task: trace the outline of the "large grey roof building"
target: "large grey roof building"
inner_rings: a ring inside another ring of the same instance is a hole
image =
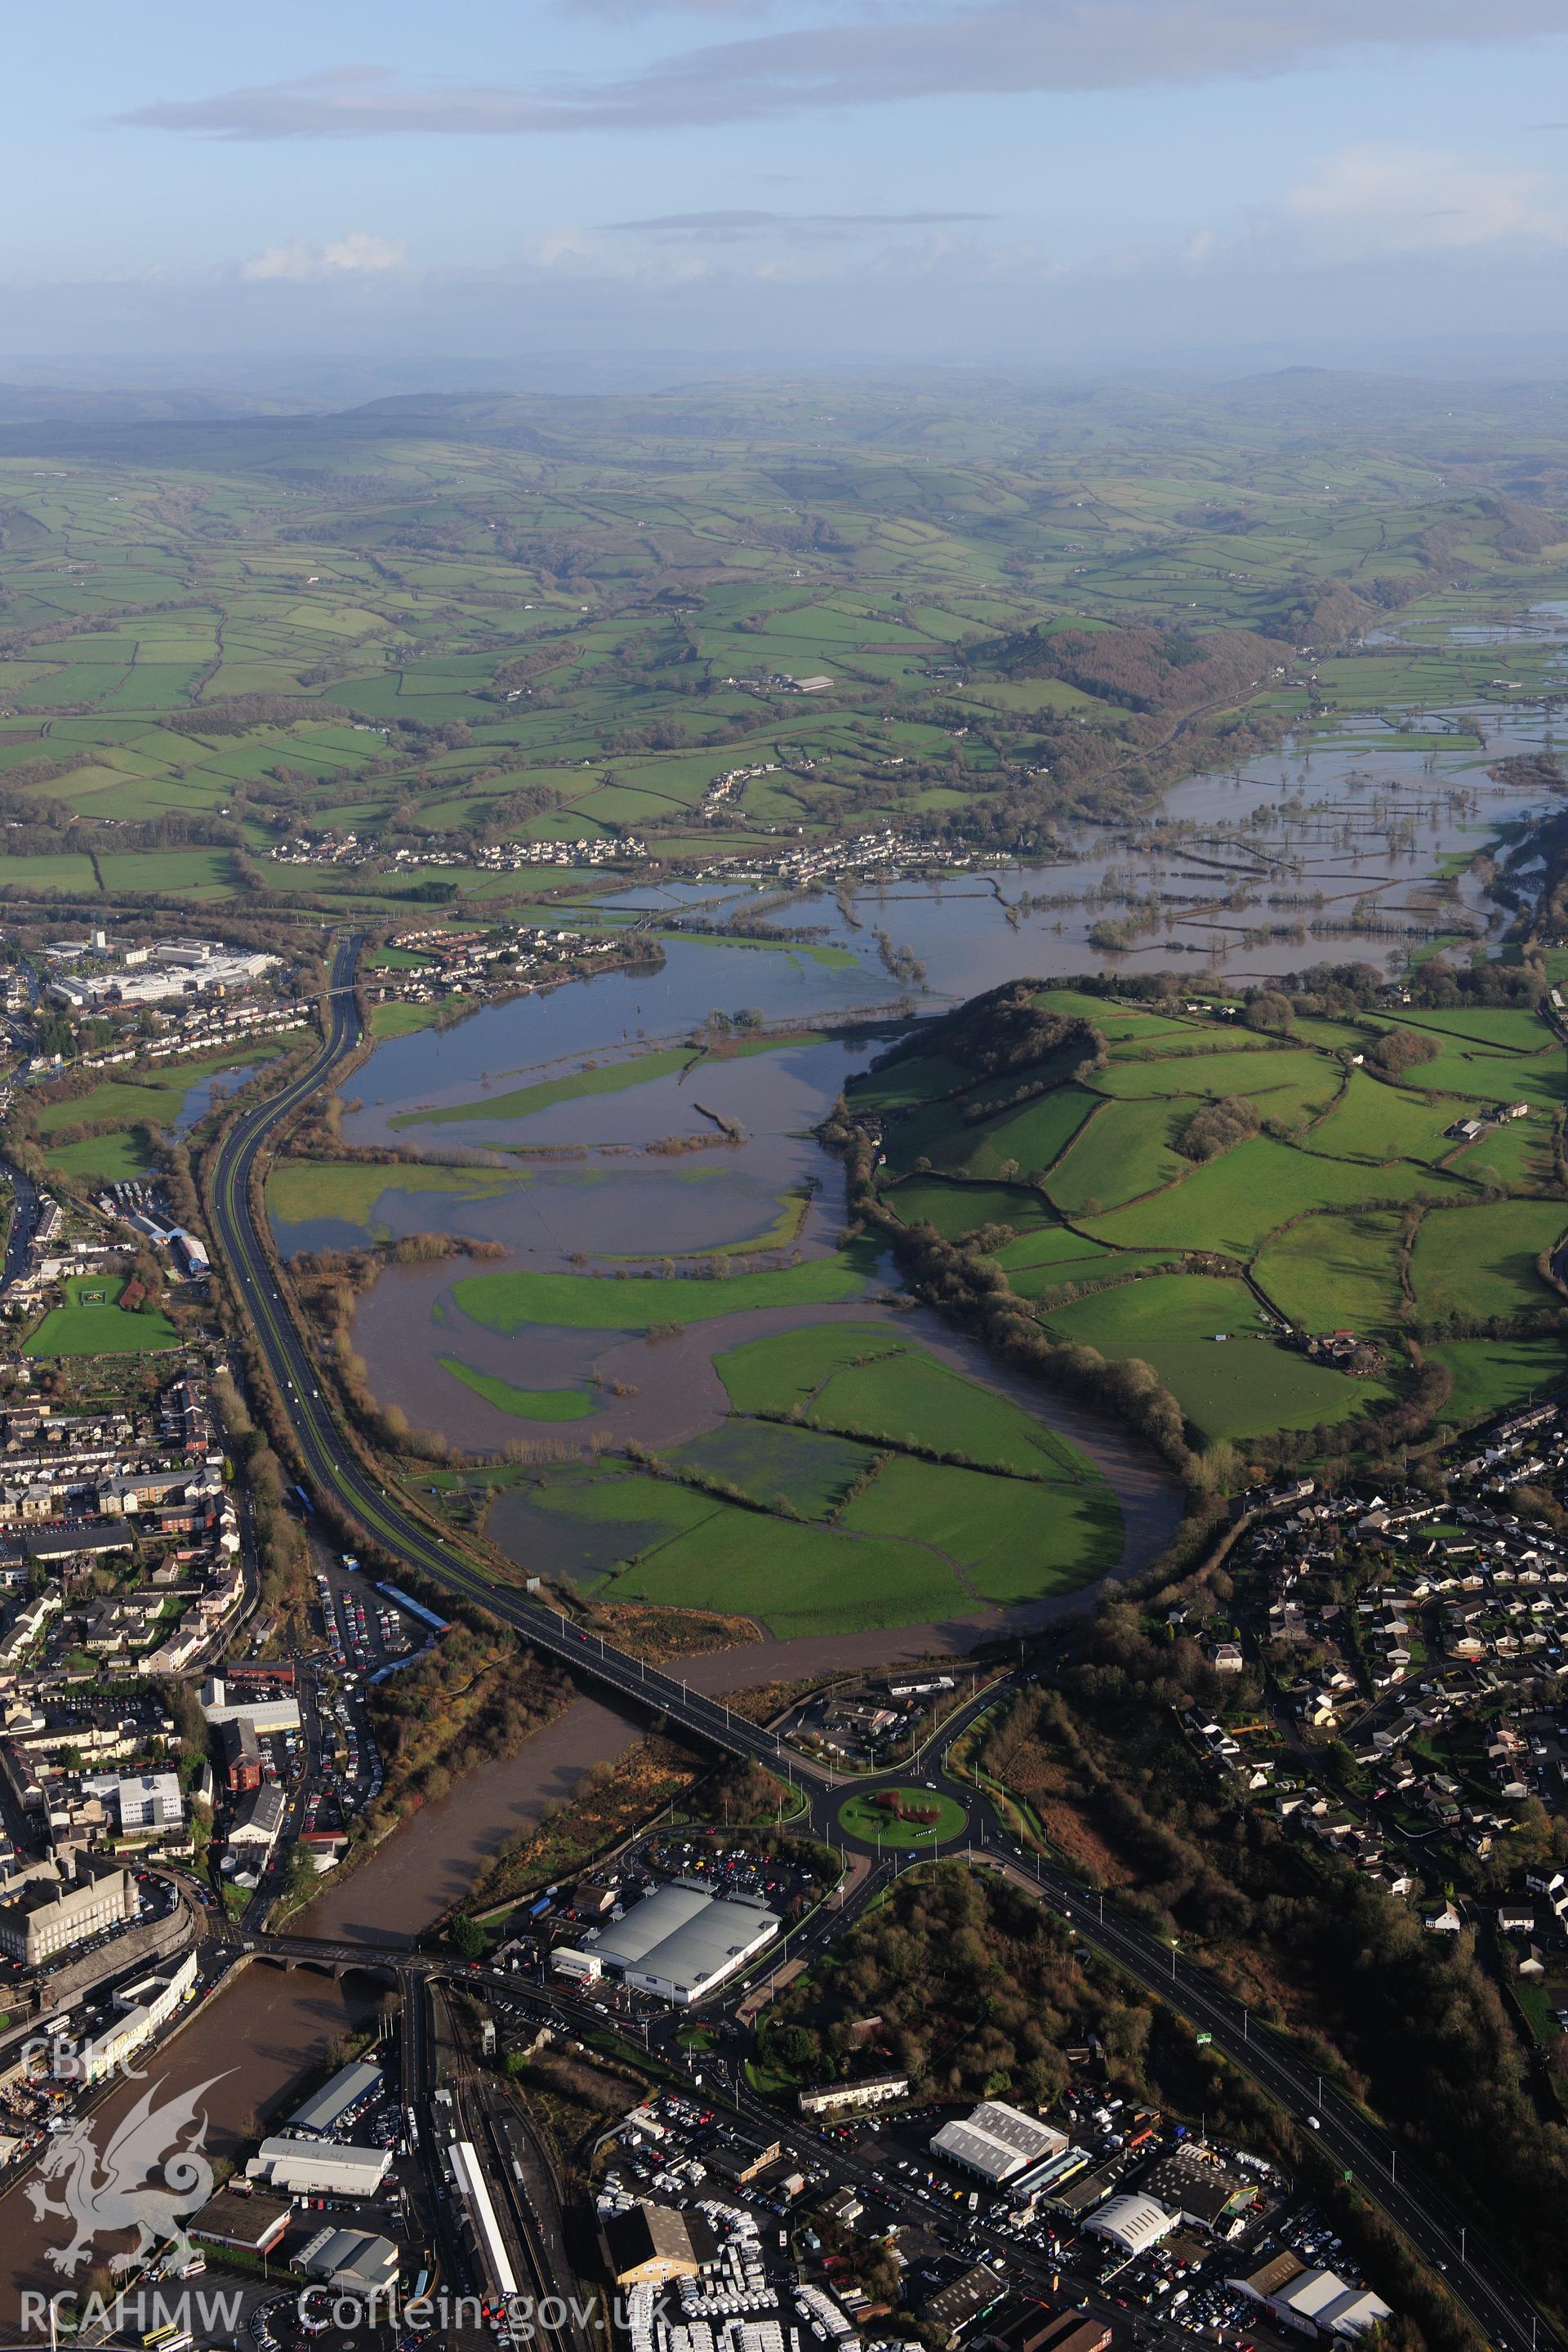
[[[382,2068],[367,2060],[346,2063],[331,2080],[286,2119],[289,2126],[296,2130],[323,2134],[330,2133],[350,2108],[357,2106],[382,2086]]]
[[[382,2295],[397,2285],[399,2263],[397,2246],[384,2236],[355,2230],[329,2227],[320,2230],[299,2253],[298,2264],[310,2278],[321,2281],[340,2293]]]
[[[372,2196],[380,2187],[392,2162],[391,2149],[274,2137],[266,2137],[246,2168],[247,2176],[278,2191],[290,2195]]]
[[[1141,2255],[1170,2233],[1176,2227],[1176,2216],[1147,2194],[1129,2193],[1114,2198],[1083,2223],[1086,2231],[1104,2237],[1129,2257]]]
[[[590,1949],[605,1966],[618,1969],[626,1983],[681,2006],[698,1999],[737,1970],[779,1932],[781,1918],[748,1898],[714,1897],[705,1886],[678,1880],[658,1888],[593,1940]]]
[[[1002,2102],[984,2102],[965,2119],[951,2121],[934,2135],[929,2144],[934,2152],[995,2184],[1003,2183],[1035,2161],[1064,2152],[1068,2144],[1065,2133]]]

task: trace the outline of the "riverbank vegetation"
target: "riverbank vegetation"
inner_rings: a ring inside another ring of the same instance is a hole
[[[370,1697],[372,1723],[385,1777],[379,1795],[362,1817],[364,1838],[374,1844],[426,1803],[446,1795],[456,1778],[515,1754],[526,1740],[570,1704],[574,1689],[563,1671],[531,1649],[510,1630],[489,1621],[480,1629],[458,1615],[437,1643],[416,1663],[377,1687]]]

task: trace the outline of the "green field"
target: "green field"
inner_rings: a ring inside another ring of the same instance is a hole
[[[1087,1088],[1068,1084],[986,1121],[973,1132],[967,1167],[972,1176],[993,1177],[1011,1160],[1026,1176],[1037,1179],[1053,1166],[1096,1105],[1096,1095]]]
[[[29,1357],[80,1357],[161,1352],[179,1346],[179,1337],[170,1320],[158,1309],[126,1311],[118,1303],[127,1285],[124,1276],[68,1276],[63,1284],[64,1302],[47,1312],[38,1328],[25,1341],[23,1352]]]
[[[1396,1213],[1370,1213],[1307,1217],[1264,1247],[1255,1263],[1255,1276],[1270,1299],[1295,1325],[1311,1334],[1346,1328],[1382,1339],[1398,1334],[1401,1297],[1396,1265],[1402,1223]]]
[[[1386,1381],[1352,1377],[1312,1361],[1261,1334],[1266,1320],[1253,1294],[1240,1282],[1194,1276],[1156,1276],[1097,1293],[1048,1313],[1048,1328],[1058,1339],[1095,1348],[1110,1358],[1137,1357],[1150,1363],[1194,1427],[1207,1439],[1256,1437],[1276,1429],[1297,1429],[1337,1423],[1392,1393]]]
[[[715,1367],[728,1395],[731,1410],[738,1413],[788,1412],[808,1404],[819,1388],[839,1369],[901,1352],[908,1344],[893,1331],[877,1324],[836,1323],[810,1326],[745,1343],[714,1358]]]
[[[517,1418],[536,1422],[564,1423],[589,1417],[595,1410],[595,1399],[579,1390],[527,1391],[519,1389],[499,1376],[479,1370],[457,1359],[444,1356],[437,1359],[443,1370],[500,1411]]]
[[[465,1277],[453,1286],[453,1296],[463,1312],[486,1328],[508,1336],[532,1323],[581,1328],[641,1330],[656,1325],[697,1321],[761,1308],[847,1303],[862,1294],[874,1269],[874,1254],[863,1245],[853,1245],[833,1255],[789,1268],[710,1278],[602,1277],[517,1270]]]
[[[1050,1222],[1049,1213],[1037,1195],[1021,1187],[953,1181],[932,1176],[910,1176],[886,1191],[883,1198],[905,1223],[928,1223],[946,1237],[954,1238],[985,1225],[1009,1225],[1016,1234]]]
[[[1412,1279],[1419,1314],[1428,1318],[1452,1314],[1482,1317],[1562,1305],[1561,1296],[1542,1281],[1535,1262],[1542,1252],[1554,1249],[1568,1226],[1568,1203],[1511,1200],[1489,1203],[1470,1213],[1430,1213],[1422,1223],[1412,1256]]]
[[[1568,1380],[1568,1349],[1561,1336],[1508,1340],[1468,1340],[1427,1346],[1424,1351],[1429,1360],[1446,1365],[1453,1375],[1453,1390],[1440,1418],[1462,1424],[1494,1414],[1521,1402],[1555,1393]]]
[[[121,1130],[110,1134],[53,1148],[46,1155],[47,1166],[65,1175],[89,1181],[110,1182],[139,1178],[151,1172],[155,1163],[139,1130]]]
[[[339,1162],[286,1159],[274,1163],[267,1183],[268,1207],[272,1217],[290,1225],[327,1218],[372,1227],[376,1204],[388,1192],[438,1193],[462,1200],[493,1197],[529,1183],[527,1173],[479,1168]]]
[[[1077,1449],[1003,1395],[949,1369],[923,1350],[908,1346],[897,1354],[834,1372],[805,1408],[814,1425],[961,1457],[979,1465],[1068,1481],[1095,1475]]]
[[[1092,1215],[1178,1182],[1193,1167],[1172,1148],[1195,1105],[1161,1100],[1109,1102],[1095,1112],[1049,1174],[1047,1191],[1056,1205],[1069,1216]]]
[[[1213,1340],[1217,1333],[1229,1337],[1258,1332],[1265,1320],[1258,1301],[1241,1281],[1202,1276],[1158,1275],[1098,1290],[1089,1297],[1048,1312],[1048,1327],[1058,1336],[1109,1352],[1135,1352],[1141,1343],[1161,1339]]]
[[[714,1358],[734,1412],[801,1414],[815,1425],[880,1444],[920,1448],[1032,1476],[1086,1481],[1096,1475],[1079,1450],[998,1391],[953,1370],[914,1342],[882,1326],[834,1323],[816,1325],[752,1341]]]
[[[1368,1077],[1362,1070],[1352,1070],[1343,1097],[1310,1131],[1310,1150],[1337,1158],[1360,1159],[1374,1164],[1405,1158],[1429,1164],[1453,1152],[1457,1146],[1446,1131],[1469,1108],[1454,1099],[1428,1104],[1422,1097]]]
[[[1261,1115],[1272,1113],[1275,1097],[1295,1098],[1299,1092],[1324,1104],[1331,1099],[1343,1076],[1337,1064],[1318,1055],[1292,1047],[1274,1047],[1254,1039],[1247,1047],[1244,1033],[1226,1040],[1226,1050],[1214,1051],[1212,1041],[1205,1036],[1198,1046],[1154,1051],[1135,1039],[1117,1047],[1110,1065],[1093,1078],[1094,1090],[1125,1101],[1160,1097],[1181,1098],[1192,1108],[1199,1102],[1233,1095],[1258,1097]]]
[[[394,1128],[496,1119],[517,1120],[563,1101],[616,1092],[689,1068],[700,1056],[684,1048],[650,1052],[622,1061],[607,1062],[567,1075],[473,1101],[436,1108],[394,1114],[388,1124]]]
[[[967,1819],[962,1805],[943,1793],[916,1786],[886,1790],[885,1794],[911,1814],[931,1814],[931,1820],[901,1819],[892,1806],[879,1806],[870,1796],[852,1795],[839,1807],[837,1820],[846,1836],[868,1845],[888,1850],[934,1849],[951,1843],[965,1832]]]
[[[1035,1229],[993,1254],[995,1263],[1006,1270],[1015,1287],[1021,1287],[1020,1275],[1037,1270],[1044,1278],[1052,1278],[1055,1269],[1061,1269],[1061,1280],[1083,1279],[1085,1269],[1091,1269],[1097,1261],[1114,1261],[1114,1270],[1121,1271],[1125,1261],[1139,1264],[1143,1254],[1112,1252],[1107,1244],[1094,1241],[1069,1225],[1057,1225]]]
[[[1016,1477],[904,1457],[887,1465],[868,1488],[845,1509],[837,1523],[845,1531],[869,1538],[899,1538],[929,1549],[953,1564],[967,1590],[984,1601],[1009,1605],[1074,1589],[1114,1566],[1121,1549],[1121,1517],[1116,1500],[1103,1482],[1033,1484]]]
[[[449,1007],[438,1002],[407,1003],[394,1000],[371,1006],[368,1024],[369,1034],[374,1040],[380,1042],[415,1034],[433,1025]]]

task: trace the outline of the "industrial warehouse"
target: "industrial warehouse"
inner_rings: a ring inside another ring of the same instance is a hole
[[[739,1970],[776,1935],[782,1924],[779,1916],[751,1897],[714,1896],[707,1886],[683,1878],[658,1887],[637,1903],[623,1918],[585,1938],[583,1948],[557,1949],[551,1962],[558,1973],[593,1981],[608,1969],[629,1986],[681,2007],[700,1999]]]
[[[1066,2134],[1002,2102],[987,2101],[977,2107],[967,2118],[948,2123],[930,2140],[931,2149],[997,2187],[1010,2181],[1030,2166],[1062,2154],[1068,2145]]]

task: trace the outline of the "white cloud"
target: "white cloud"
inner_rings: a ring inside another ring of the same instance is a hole
[[[1498,245],[1539,247],[1568,245],[1568,200],[1560,183],[1549,173],[1411,144],[1362,144],[1323,159],[1311,178],[1288,192],[1283,208],[1310,247],[1335,259],[1419,253],[1464,252]]]
[[[318,242],[300,236],[267,248],[244,262],[239,274],[247,281],[283,280],[300,282],[328,280],[352,275],[377,275],[403,268],[408,253],[405,239],[383,237],[354,228],[335,240]]]

